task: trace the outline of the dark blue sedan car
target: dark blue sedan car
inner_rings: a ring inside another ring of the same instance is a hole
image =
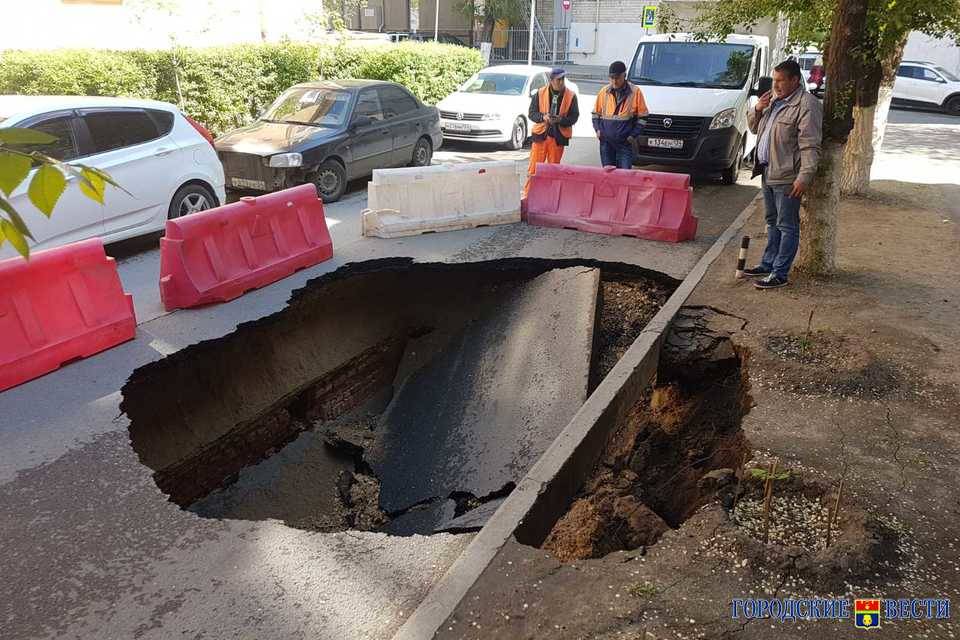
[[[407,166],[425,166],[430,164],[433,152],[443,142],[437,109],[423,104],[405,88],[395,83],[367,80],[342,80],[299,84],[285,91],[256,122],[228,133],[216,140],[215,145],[224,169],[227,188],[268,192],[310,182],[315,184],[324,202],[334,202],[342,196],[348,181],[370,175],[374,169]]]

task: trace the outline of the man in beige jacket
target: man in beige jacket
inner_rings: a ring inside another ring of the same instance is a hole
[[[748,127],[758,136],[755,160],[755,174],[762,174],[762,184],[765,203],[768,238],[767,245],[759,265],[743,272],[750,276],[763,277],[754,284],[759,290],[787,286],[789,272],[798,250],[800,231],[799,213],[802,197],[814,179],[820,156],[822,129],[822,107],[819,100],[804,89],[799,64],[789,59],[774,68],[773,89],[762,96],[754,108],[748,111]]]

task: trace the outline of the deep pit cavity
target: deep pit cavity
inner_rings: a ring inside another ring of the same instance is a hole
[[[590,390],[603,378],[671,293],[676,281],[628,265],[568,260],[515,259],[457,265],[414,264],[409,260],[388,260],[350,265],[318,279],[296,293],[285,310],[243,326],[223,338],[197,344],[137,370],[123,389],[122,410],[129,416],[131,442],[142,463],[149,467],[159,488],[175,503],[207,518],[279,519],[291,526],[317,531],[354,529],[383,530],[400,534],[427,533],[416,514],[429,509],[442,510],[452,520],[451,530],[472,530],[478,527],[480,507],[494,508],[513,488],[523,473],[479,496],[459,488],[395,510],[380,509],[381,487],[366,458],[377,437],[378,420],[397,392],[396,381],[429,364],[477,318],[495,311],[506,295],[554,269],[601,270],[589,370]]]
[[[703,504],[734,484],[732,469],[740,469],[749,449],[740,425],[751,404],[745,351],[732,343],[728,332],[717,326],[727,324],[730,318],[706,308],[683,308],[675,320],[662,350],[656,384],[628,411],[611,436],[597,466],[565,515],[558,520],[542,546],[563,561],[601,557],[609,553],[653,545],[669,528],[677,528]]]

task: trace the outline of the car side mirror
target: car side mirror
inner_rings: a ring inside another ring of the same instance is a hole
[[[773,81],[772,77],[767,76],[763,76],[758,79],[757,88],[750,91],[750,96],[761,96],[771,90]]]

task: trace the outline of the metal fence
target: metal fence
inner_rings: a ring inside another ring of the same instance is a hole
[[[478,29],[474,35],[475,46],[486,40],[492,42],[490,63],[526,63],[528,59],[530,32],[526,26],[493,31],[492,36]],[[538,25],[534,31],[533,62],[543,64],[562,64],[570,62],[569,51],[569,28],[540,29]]]

